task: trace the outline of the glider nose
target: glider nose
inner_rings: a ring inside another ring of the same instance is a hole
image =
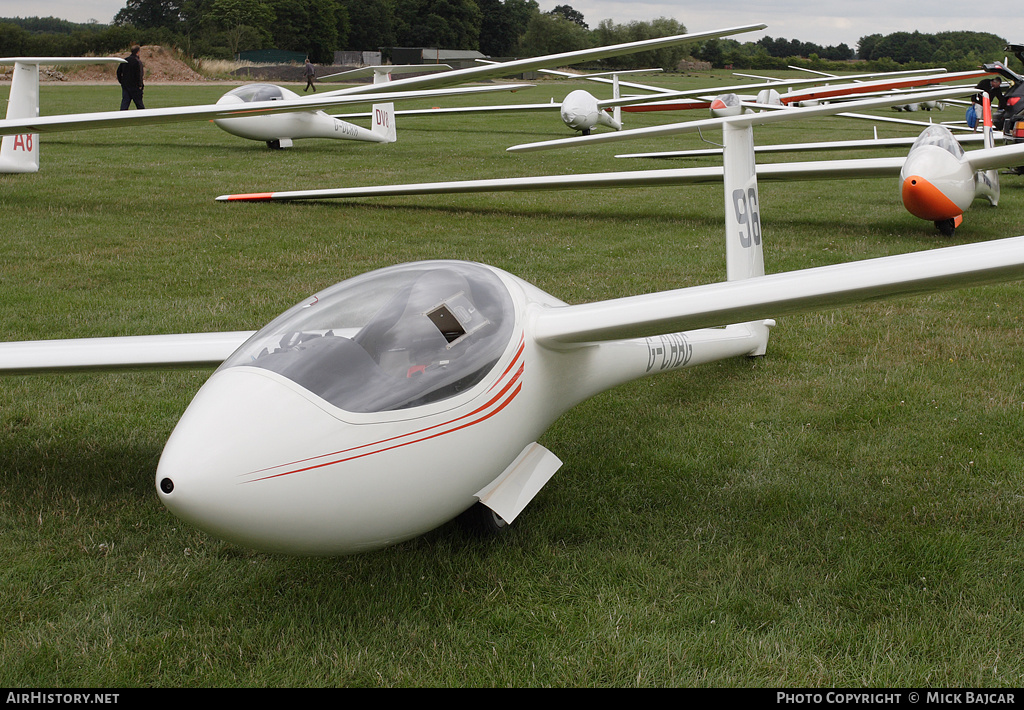
[[[329,504],[310,487],[308,476],[274,476],[281,464],[292,464],[288,471],[301,467],[297,462],[325,452],[324,447],[342,440],[353,429],[280,380],[251,368],[235,368],[216,372],[201,389],[168,439],[156,472],[156,487],[161,501],[177,517],[213,535],[244,546],[263,550],[315,554],[318,550],[314,520],[345,517],[337,510],[325,512],[323,508]]]
[[[565,97],[560,108],[560,115],[564,123],[571,129],[585,131],[594,127],[598,121],[599,108],[596,99],[585,90],[575,90]]]
[[[724,117],[740,115],[744,109],[740,98],[735,94],[724,94],[715,98],[711,104],[710,109],[712,117]]]
[[[905,208],[913,215],[924,220],[935,221],[955,218],[961,215],[963,210],[930,181],[918,174],[914,174],[905,177],[902,183],[902,198]]]

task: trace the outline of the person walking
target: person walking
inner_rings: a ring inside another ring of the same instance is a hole
[[[131,46],[130,54],[126,59],[126,63],[118,65],[117,78],[122,88],[122,98],[120,110],[128,110],[133,101],[137,109],[144,109],[143,99],[144,85],[144,65],[139,57],[140,45]]]
[[[316,88],[314,84],[316,77],[315,68],[308,57],[305,60],[304,74],[307,82],[304,92],[312,88],[314,92],[316,92]]]

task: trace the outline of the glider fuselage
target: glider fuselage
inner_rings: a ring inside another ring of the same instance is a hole
[[[562,348],[543,347],[530,327],[536,314],[566,304],[500,269],[463,262],[427,262],[388,268],[337,285],[300,304],[252,337],[203,386],[168,440],[155,477],[159,495],[170,511],[200,528],[241,545],[275,552],[334,555],[365,551],[407,539],[435,528],[483,500],[510,522],[528,501],[561,464],[535,441],[561,413],[594,394],[637,377],[763,349],[768,329],[742,326]]]
[[[226,132],[239,137],[280,145],[281,141],[289,142],[294,139],[317,138],[356,140],[381,143],[394,141],[394,128],[393,107],[389,110],[383,105],[375,105],[372,113],[373,127],[369,129],[336,118],[321,110],[302,112],[215,119],[213,123]],[[229,92],[218,100],[217,105],[226,106],[251,102],[300,99],[299,95],[285,88],[270,84],[252,84],[239,87]]]

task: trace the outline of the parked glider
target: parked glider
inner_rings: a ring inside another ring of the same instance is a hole
[[[665,37],[517,60],[503,63],[428,74],[356,86],[309,96],[291,98],[289,90],[268,84],[234,90],[221,98],[218,105],[76,115],[38,119],[10,119],[0,122],[0,135],[13,135],[166,122],[178,120],[213,120],[225,131],[244,138],[266,142],[271,147],[286,147],[293,139],[310,137],[367,140],[389,143],[394,122],[385,107],[393,101],[444,95],[436,90],[522,72],[617,56],[764,29],[767,25],[755,24]],[[374,102],[374,117],[392,125],[368,132],[346,128],[353,125],[318,112],[322,107]],[[514,86],[498,87],[475,87],[475,91],[514,90]],[[467,93],[466,89],[448,89],[449,93]],[[293,114],[288,117],[267,114]]]
[[[875,177],[897,169],[900,175],[901,195],[904,206],[913,215],[932,222],[944,235],[951,235],[962,220],[962,214],[976,198],[983,197],[994,206],[1000,200],[997,168],[1012,166],[1024,158],[1024,144],[994,147],[993,126],[988,97],[983,96],[985,149],[965,152],[946,126],[934,125],[925,129],[912,146],[906,158],[896,162],[891,159],[868,159],[857,161],[828,161],[790,165],[778,164],[761,168],[762,177],[770,174],[778,179]],[[609,137],[620,139],[688,132],[695,130],[692,123],[633,130],[616,134],[538,143],[512,147],[510,151],[540,150],[588,142],[606,142]],[[787,117],[783,112],[765,112],[748,119],[754,123],[765,123]],[[911,95],[911,100],[937,100],[945,97],[936,93]],[[892,104],[892,100],[883,98],[860,101],[859,106]],[[814,108],[800,108],[794,116],[813,115]]]
[[[7,119],[0,121],[0,135],[4,136],[0,172],[12,173],[35,172],[39,170],[39,134],[203,120],[222,120],[232,125],[239,120],[243,127],[262,120],[265,126],[281,126],[276,121],[282,114],[295,117],[288,125],[289,131],[331,130],[350,139],[389,142],[394,140],[393,102],[411,99],[496,91],[512,91],[529,85],[520,84],[474,87],[461,87],[373,94],[368,96],[322,96],[290,100],[281,93],[278,99],[268,97],[243,103],[230,102],[214,105],[73,114],[39,117],[39,66],[49,64],[96,63],[103,60],[75,58],[27,58],[0,59],[0,64],[13,63],[15,67],[10,90]],[[370,131],[335,119],[320,111],[310,111],[311,107],[361,104],[373,102],[374,127]]]
[[[390,267],[359,276],[315,294],[257,332],[0,344],[0,371],[14,373],[139,366],[220,365],[187,408],[161,455],[154,480],[161,500],[179,518],[236,544],[276,552],[335,556],[375,549],[422,534],[470,510],[495,530],[514,520],[562,463],[536,440],[566,410],[599,392],[637,378],[731,357],[765,355],[773,316],[898,295],[1024,278],[1024,236],[766,276],[751,122],[725,122],[726,282],[572,306],[505,271],[480,264],[455,261],[423,262]]]
[[[702,40],[764,29],[767,25],[757,24],[696,33],[692,33],[632,42],[499,63],[490,63],[480,66],[383,82],[376,81],[372,84],[347,88],[324,93],[325,96],[345,96],[362,95],[385,91],[404,90],[443,87],[469,82],[508,76],[512,74],[574,64],[580,62],[630,54]],[[261,119],[217,123],[221,128],[236,135],[255,140],[264,140],[273,146],[285,146],[287,137],[281,127],[268,128]],[[222,100],[235,101],[224,96]],[[316,137],[327,137],[321,134]]]
[[[1024,156],[1024,145],[993,147],[991,129],[986,132],[988,148],[965,152],[946,127],[935,125],[924,130],[904,157],[766,164],[757,167],[759,179],[781,181],[891,177],[899,175],[904,207],[913,215],[931,222],[948,236],[962,220],[962,214],[976,198],[983,197],[995,206],[999,198],[998,176],[993,169],[1018,164]],[[725,167],[713,167],[616,172],[339,188],[233,194],[218,196],[219,201],[280,201],[380,197],[385,196],[615,187],[657,186],[722,182]],[[732,125],[757,124],[835,114],[846,109],[832,104],[723,117],[516,146],[509,151],[538,150],[637,137],[673,135]],[[858,108],[884,107],[903,98],[883,97],[856,101]],[[963,89],[953,89],[915,95],[924,101],[947,96]]]
[[[516,112],[541,112],[558,111],[561,119],[566,126],[585,135],[589,135],[592,129],[600,125],[616,130],[621,130],[622,126],[621,115],[620,72],[611,72],[598,75],[570,75],[590,79],[608,74],[612,75],[613,93],[612,99],[606,100],[599,99],[586,90],[580,89],[570,91],[559,104],[552,101],[545,103],[494,105],[448,108],[409,109],[396,111],[396,116],[408,117],[459,114],[474,114]],[[338,115],[337,118],[363,118],[369,115],[364,113]],[[564,72],[549,72],[561,75],[569,75]],[[634,101],[645,100],[634,98]]]
[[[931,69],[843,76],[825,75],[795,80],[773,79],[753,84],[674,91],[653,85],[621,81],[622,72],[577,75],[562,71],[540,70],[544,73],[613,84],[613,96],[609,99],[599,99],[586,90],[578,89],[571,92],[560,102],[463,107],[398,110],[395,115],[412,117],[454,114],[468,114],[559,111],[560,117],[566,126],[587,136],[599,124],[617,131],[622,129],[622,112],[709,109],[713,116],[735,115],[747,108],[762,108],[766,105],[784,106],[816,89],[796,90],[792,88],[841,78],[844,83],[831,89],[836,97],[864,92],[876,92],[887,86],[918,86],[981,76],[984,72],[949,75],[943,70]],[[647,95],[622,95],[621,90],[627,88],[651,92]],[[339,118],[367,118],[369,113],[341,114]],[[865,85],[860,79],[875,78],[875,83]],[[790,89],[784,93],[778,93],[783,86]],[[646,73],[652,70],[635,70]],[[742,96],[733,92],[745,92]]]
[[[403,117],[514,112],[545,112],[557,110],[563,123],[572,130],[579,131],[584,135],[589,135],[592,129],[600,125],[616,130],[622,130],[619,72],[611,72],[613,79],[613,95],[611,100],[600,100],[584,89],[571,90],[559,104],[552,101],[545,103],[494,105],[486,105],[469,107],[416,109],[399,110],[395,114]],[[366,114],[346,114],[338,118],[350,118],[365,117]],[[593,78],[597,75],[577,75],[581,78]],[[565,72],[550,72],[565,76]]]

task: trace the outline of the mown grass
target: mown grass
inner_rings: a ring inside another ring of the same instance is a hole
[[[585,402],[558,421],[541,440],[566,463],[503,540],[478,540],[454,525],[382,552],[333,560],[272,556],[237,548],[181,524],[160,506],[151,486],[162,444],[207,373],[190,371],[7,377],[0,387],[0,686],[1019,686],[1024,679],[1022,550],[1024,402],[1020,286],[1007,284],[779,319],[766,359],[724,362],[626,385]],[[724,279],[721,189],[714,186],[246,205],[213,202],[227,192],[660,167],[611,157],[641,144],[523,155],[504,153],[510,144],[566,135],[555,116],[399,120],[399,143],[387,146],[311,140],[275,153],[202,124],[44,136],[41,172],[1,177],[0,314],[8,340],[255,328],[315,290],[369,269],[415,259],[462,258],[500,266],[573,303]],[[976,203],[955,238],[945,239],[901,209],[895,180],[761,185],[768,269],[776,271],[1022,234],[1023,177],[1006,176],[999,208]],[[116,108],[116,87],[45,86],[43,113]],[[764,143],[870,135],[871,125],[824,119],[760,131]],[[213,101],[223,86],[149,86],[150,106]],[[572,86],[547,82],[515,100],[560,99]],[[736,81],[727,76],[657,79],[677,85]],[[635,127],[678,117],[643,115],[626,119]],[[695,136],[647,145],[697,147]],[[879,127],[883,135],[914,134],[913,129]]]

